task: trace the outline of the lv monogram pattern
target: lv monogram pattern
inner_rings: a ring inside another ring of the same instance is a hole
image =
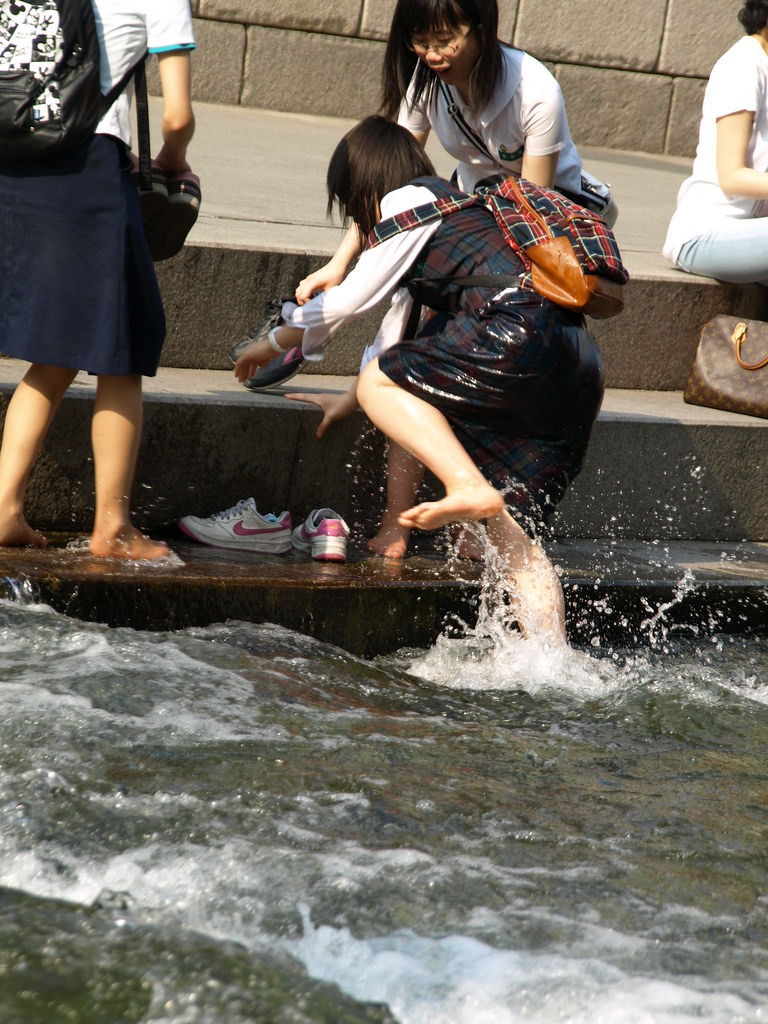
[[[686,403],[764,418],[768,418],[768,366],[747,369],[740,365],[736,357],[734,335],[740,325],[746,324],[747,331],[741,350],[742,358],[749,363],[759,363],[768,353],[768,323],[753,320],[745,321],[733,316],[719,315],[703,327],[694,361],[689,374],[684,393]]]

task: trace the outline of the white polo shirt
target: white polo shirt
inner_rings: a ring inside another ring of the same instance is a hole
[[[182,49],[193,49],[195,45],[189,0],[91,0],[101,49],[101,90],[105,95],[138,60],[144,52],[159,53]],[[125,93],[119,97],[97,127],[97,133],[114,135],[131,145],[130,106],[134,88],[130,84]]]
[[[478,115],[474,114],[463,101],[457,89],[449,87],[451,97],[470,126],[479,134],[494,160],[484,154],[467,139],[450,114],[436,84],[429,102],[409,110],[412,92],[402,103],[397,122],[416,134],[433,128],[444,149],[458,160],[458,187],[471,192],[478,180],[501,171],[520,174],[524,149],[533,157],[559,153],[555,186],[577,194],[581,191],[581,158],[571,138],[561,90],[555,78],[542,63],[523,51],[502,44],[503,75],[486,108]]]

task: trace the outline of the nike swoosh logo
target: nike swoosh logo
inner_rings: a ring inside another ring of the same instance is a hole
[[[273,527],[250,529],[244,526],[239,520],[233,527],[233,533],[239,536],[252,536],[273,533],[281,531],[283,529],[277,522]]]

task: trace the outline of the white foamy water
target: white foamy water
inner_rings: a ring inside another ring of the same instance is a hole
[[[688,986],[624,973],[596,959],[523,953],[493,947],[462,935],[427,940],[407,933],[360,941],[346,929],[314,928],[307,918],[305,936],[291,947],[314,975],[336,984],[362,1001],[386,1002],[401,1024],[690,1024],[700,1021],[739,1024],[768,1020],[768,1007],[755,1005],[754,1000],[727,989],[702,992]],[[611,944],[633,946],[631,939],[612,935]]]
[[[441,686],[465,690],[498,691],[522,689],[532,694],[563,693],[582,699],[606,696],[629,684],[626,675],[609,660],[599,659],[570,647],[552,646],[543,641],[524,638],[516,633],[500,632],[492,637],[485,636],[457,639],[441,636],[432,648],[412,660],[407,668],[411,674]]]

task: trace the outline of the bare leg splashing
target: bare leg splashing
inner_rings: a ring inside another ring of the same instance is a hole
[[[358,385],[358,400],[373,423],[433,472],[445,487],[446,493],[443,499],[416,505],[400,514],[398,521],[403,527],[433,530],[454,522],[487,520],[488,536],[499,555],[508,574],[518,625],[525,636],[543,636],[553,643],[566,644],[562,590],[557,574],[543,551],[506,512],[501,494],[490,485],[459,442],[444,415],[425,401],[400,388],[379,370],[377,361],[365,367]]]

